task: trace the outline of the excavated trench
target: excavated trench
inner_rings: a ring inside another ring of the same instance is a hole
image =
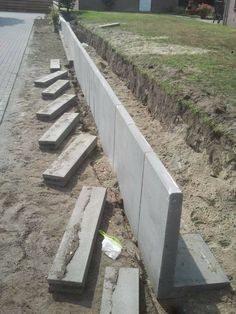
[[[183,307],[186,313],[204,313],[207,306],[209,313],[230,313],[236,305],[234,289],[236,288],[236,274],[234,264],[234,251],[235,241],[232,235],[235,234],[235,208],[236,192],[234,176],[235,162],[233,148],[234,139],[228,134],[219,133],[199,115],[179,102],[176,106],[177,100],[165,94],[157,83],[146,75],[140,72],[138,68],[131,64],[121,55],[114,50],[109,43],[83,26],[79,25],[71,25],[80,41],[89,44],[86,50],[110,85],[141,131],[154,150],[158,155],[183,192],[184,198],[181,220],[181,233],[200,233],[231,281],[232,290],[211,291],[197,296],[190,296],[183,301]]]
[[[208,161],[212,169],[212,175],[217,177],[223,169],[235,170],[236,164],[236,160],[234,150],[235,140],[233,135],[219,129],[213,119],[202,113],[189,105],[189,102],[181,99],[174,96],[170,96],[161,89],[160,84],[145,73],[142,73],[138,67],[131,63],[122,55],[118,52],[103,38],[90,30],[83,25],[72,25],[73,29],[80,41],[91,45],[102,58],[107,61],[114,73],[118,75],[121,79],[125,81],[127,86],[132,92],[148,109],[154,118],[158,118],[159,121],[167,125],[177,125],[183,123],[187,126],[185,137],[186,143],[196,152],[206,152],[208,156]]]

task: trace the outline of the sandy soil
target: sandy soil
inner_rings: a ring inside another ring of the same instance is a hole
[[[50,27],[42,21],[38,21],[35,26],[8,108],[4,121],[0,127],[0,207],[1,218],[0,225],[0,313],[6,314],[35,313],[51,314],[56,313],[99,313],[103,283],[105,266],[139,266],[137,258],[138,254],[124,214],[118,188],[117,181],[99,143],[97,149],[78,171],[68,185],[64,188],[55,188],[46,186],[42,178],[42,174],[63,149],[68,146],[74,136],[82,132],[97,133],[93,120],[80,91],[78,93],[79,104],[71,110],[80,112],[81,121],[77,128],[58,150],[53,152],[39,150],[38,139],[52,124],[38,121],[35,114],[41,107],[49,102],[41,99],[41,88],[33,87],[33,80],[49,73],[49,59],[54,58],[61,58],[65,63],[65,57],[61,43],[58,36],[52,32]],[[61,300],[57,303],[48,292],[47,276],[67,223],[83,185],[103,186],[108,188],[107,200],[100,228],[117,237],[122,241],[123,249],[120,258],[114,262],[101,253],[101,244],[102,238],[98,236],[87,280],[87,285],[83,295],[79,296],[73,300]],[[142,313],[156,313],[146,285],[142,288],[141,307]],[[70,93],[74,92],[71,87]],[[141,279],[143,274],[141,269]]]
[[[208,163],[208,156],[204,153],[197,153],[186,144],[185,139],[187,128],[181,120],[177,126],[165,125],[161,124],[157,119],[153,119],[145,106],[139,101],[134,96],[126,86],[111,70],[108,64],[98,56],[93,48],[89,46],[87,50],[108,81],[119,98],[125,106],[146,138],[183,191],[184,195],[184,200],[181,225],[181,233],[200,233],[210,248],[214,255],[225,271],[231,282],[230,289],[224,289],[217,291],[207,292],[191,295],[184,299],[180,312],[183,313],[216,313],[233,314],[236,310],[236,300],[235,296],[236,282],[236,271],[235,266],[236,262],[235,247],[236,234],[235,231],[235,208],[236,190],[234,173],[222,172],[218,178],[212,176],[212,171]]]
[[[0,211],[1,215],[0,228],[0,313],[99,313],[105,266],[138,266],[137,249],[133,241],[123,210],[116,179],[99,144],[96,151],[79,170],[66,188],[57,188],[47,187],[42,180],[42,173],[70,142],[75,135],[84,132],[97,133],[93,120],[87,108],[82,93],[78,93],[79,105],[72,109],[81,113],[81,124],[58,151],[53,152],[41,151],[38,145],[38,139],[48,128],[50,124],[36,120],[35,112],[49,101],[41,100],[40,89],[33,86],[34,79],[48,73],[50,57],[65,59],[59,38],[43,22],[38,22],[35,28],[4,121],[0,128]],[[166,126],[153,119],[147,110],[130,92],[122,81],[114,75],[107,64],[97,56],[93,49],[89,47],[89,51],[120,99],[133,117],[147,139],[184,192],[184,202],[181,232],[200,232],[231,280],[231,290],[223,290],[188,296],[183,303],[180,313],[235,313],[236,306],[235,295],[236,282],[235,261],[235,180],[223,171],[218,179],[211,176],[211,170],[207,162],[208,158],[204,153],[197,153],[185,144],[186,126],[180,121],[178,126]],[[56,302],[48,292],[48,287],[46,278],[76,200],[83,185],[104,186],[108,188],[108,197],[102,221],[101,228],[111,234],[118,236],[124,247],[121,256],[115,263],[101,253],[101,238],[98,237],[88,276],[88,283],[84,294],[75,300]],[[146,285],[141,291],[141,313],[155,313]],[[160,307],[158,313],[163,312]]]
[[[178,55],[187,54],[191,55],[207,53],[210,51],[205,49],[194,47],[190,47],[173,44],[169,44],[164,41],[168,41],[168,36],[150,37],[147,39],[146,37],[139,35],[126,31],[118,31],[118,29],[106,28],[107,29],[98,28],[99,24],[94,24],[96,25],[90,28],[105,39],[108,35],[110,44],[117,49],[122,49],[122,52],[130,56],[136,56],[146,54],[150,55],[150,50],[153,55]]]

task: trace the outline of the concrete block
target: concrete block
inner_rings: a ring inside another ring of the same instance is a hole
[[[111,23],[107,24],[99,25],[99,28],[108,28],[113,27],[120,26],[120,23]]]
[[[35,86],[40,87],[47,87],[54,83],[55,82],[59,79],[67,78],[68,77],[68,73],[65,69],[65,71],[58,71],[45,76],[39,79],[34,82]]]
[[[223,287],[229,284],[229,281],[211,252],[206,244],[202,238],[199,234],[184,234],[179,237],[178,246],[178,251],[175,270],[175,277],[174,286],[178,291],[182,288],[189,291],[196,290],[201,290],[207,288],[218,288]]]
[[[76,99],[76,95],[70,94],[64,94],[58,98],[54,101],[46,106],[35,114],[39,120],[45,121],[49,121],[55,119],[68,109],[75,103]]]
[[[58,80],[42,92],[42,98],[45,99],[54,99],[58,97],[60,95],[67,89],[70,87],[70,81],[68,80]]]
[[[44,179],[47,183],[56,185],[61,186],[65,186],[68,181],[74,173],[75,171],[96,146],[96,141],[97,141],[96,137],[89,134],[84,133],[79,135],[69,146],[52,164],[43,174]]]
[[[155,293],[159,298],[164,290],[166,294],[167,289],[171,290],[174,285],[174,277],[179,234],[182,200],[182,193],[155,153],[146,153],[144,165],[142,191],[140,216],[138,232],[138,240],[139,246],[144,263]]]
[[[45,147],[53,149],[55,149],[59,147],[61,143],[62,143],[72,130],[74,128],[75,128],[78,123],[79,119],[79,113],[64,113],[44,134],[39,140],[39,144],[41,147]]]
[[[91,93],[90,97],[91,105],[93,108],[92,110],[94,114],[95,120],[99,133],[104,152],[109,158],[113,164],[114,153],[115,131],[116,107],[121,104],[109,85],[108,85],[103,77],[98,73],[93,75],[93,81],[91,84]]]
[[[115,154],[114,158],[115,162],[115,167],[117,174],[119,185],[124,203],[124,208],[135,237],[137,238],[138,234],[139,219],[140,213],[140,207],[142,187],[144,162],[146,153],[152,151],[151,147],[147,142],[123,106],[119,106],[116,111],[115,138]]]
[[[50,72],[52,73],[60,70],[61,66],[60,61],[60,59],[51,59],[50,62]]]
[[[98,228],[103,211],[106,195],[106,189],[102,187],[83,187],[63,236],[61,243],[48,276],[49,288],[50,292],[70,292],[74,289],[82,289],[85,285],[90,262],[92,256]]]
[[[139,270],[135,268],[120,268],[119,270],[112,267],[106,267],[105,277],[104,282],[102,300],[101,309],[100,314],[122,314],[126,313],[133,314],[139,314]]]

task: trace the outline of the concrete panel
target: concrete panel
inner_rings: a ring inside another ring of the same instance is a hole
[[[208,285],[208,288],[216,288],[223,287],[229,284],[229,281],[211,252],[208,247],[199,234],[185,234],[180,236],[178,246],[178,251],[175,272],[175,280],[174,284],[175,288],[184,288],[194,290],[204,289],[204,286]]]
[[[53,149],[55,149],[59,147],[61,143],[62,143],[72,130],[74,128],[75,128],[79,121],[79,113],[64,113],[47,131],[43,134],[39,140],[39,143],[40,147],[45,147]]]
[[[96,99],[96,94],[94,91],[94,82],[93,84],[94,77],[99,71],[83,47],[78,40],[75,42],[74,51],[74,57],[75,55],[74,64],[77,77],[78,80],[87,102],[91,109],[92,113],[94,113],[94,99]]]
[[[68,73],[65,69],[65,71],[58,71],[54,73],[52,73],[43,77],[39,79],[34,82],[35,86],[40,87],[47,87],[58,80],[59,79],[66,78],[68,77]]]
[[[67,89],[70,87],[70,81],[68,80],[58,80],[42,92],[42,98],[45,99],[54,99],[58,97],[60,95]]]
[[[71,217],[66,229],[48,277],[49,288],[50,292],[58,292],[67,291],[71,292],[72,289],[83,288],[85,285],[90,262],[92,255],[97,233],[98,226],[99,226],[104,206],[106,195],[106,189],[102,187],[83,187],[83,188],[77,201]]]
[[[99,72],[93,72],[91,93],[90,98],[92,109],[97,127],[98,128],[100,137],[104,152],[109,158],[113,164],[114,153],[115,131],[116,110],[117,106],[121,106],[121,103],[114,93],[109,85]]]
[[[60,59],[51,59],[50,62],[50,72],[52,73],[60,70],[61,66],[60,61]]]
[[[42,109],[37,112],[36,115],[39,120],[45,121],[49,121],[55,119],[72,106],[76,101],[76,95],[70,94],[65,94],[61,96],[54,101],[50,103]]]
[[[133,314],[139,314],[139,270],[135,268],[120,268],[119,270],[112,267],[106,267],[105,277],[104,281],[102,301],[100,314],[122,314],[126,313]]]
[[[115,153],[114,157],[119,185],[124,203],[124,207],[135,237],[137,238],[140,212],[140,206],[144,164],[145,154],[152,151],[152,149],[138,129],[129,115],[123,106],[118,106],[116,111],[115,138]]]
[[[124,200],[125,210],[134,233],[138,240],[144,263],[157,296],[161,298],[170,296],[181,290],[192,287],[191,282],[196,280],[200,283],[205,280],[205,284],[194,285],[206,288],[224,285],[227,279],[219,268],[215,277],[206,272],[201,280],[197,279],[192,261],[204,272],[206,269],[196,252],[200,252],[202,248],[209,264],[214,265],[215,261],[210,256],[202,240],[201,246],[199,240],[194,238],[189,242],[185,236],[183,241],[179,240],[179,231],[182,201],[182,194],[178,187],[137,128],[132,119],[119,101],[78,40],[71,36],[72,31],[67,23],[65,23],[65,37],[70,41],[72,37],[74,41],[74,59],[76,74],[84,94],[94,116],[105,152],[109,157],[117,174],[122,196]],[[186,272],[180,268],[182,264],[186,264]],[[170,5],[171,0],[165,3],[165,8]],[[115,128],[113,134],[113,122],[115,117]],[[178,245],[180,252],[178,252],[177,265],[176,260]],[[193,240],[195,247],[190,247]],[[122,308],[122,313],[126,311]]]
[[[159,298],[163,291],[166,293],[174,287],[174,276],[178,243],[180,222],[182,202],[182,194],[178,187],[154,152],[146,153],[144,167],[141,202],[141,208],[138,233],[138,241],[143,260],[154,290]]]
[[[84,133],[79,135],[69,146],[52,164],[43,174],[44,179],[47,183],[56,185],[60,186],[64,186],[84,160],[91,152],[96,146],[96,137],[89,134]]]

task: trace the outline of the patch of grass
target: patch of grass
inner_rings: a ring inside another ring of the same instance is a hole
[[[112,35],[109,29],[102,34],[109,41],[109,36],[113,36],[122,31],[126,31],[145,37],[146,41],[191,47],[206,49],[208,53],[189,55],[191,54],[162,55],[155,53],[146,54],[128,55],[126,51],[127,58],[140,68],[140,71],[146,73],[151,77],[157,79],[160,85],[168,94],[172,95],[187,89],[193,89],[206,96],[220,97],[233,106],[236,106],[236,30],[228,28],[222,25],[216,25],[212,23],[204,23],[188,17],[180,17],[171,15],[157,14],[123,13],[109,12],[81,11],[78,15],[78,19],[83,23],[87,25],[96,25],[114,22],[120,22],[122,26],[112,29]],[[123,47],[121,43],[117,50],[122,54]],[[131,38],[130,47],[132,47],[132,36]]]
[[[229,54],[234,50],[236,54],[236,30],[230,29],[222,25],[215,25],[197,21],[188,17],[181,17],[169,15],[159,14],[124,13],[110,12],[82,11],[79,13],[80,21],[91,24],[102,24],[116,22],[121,23],[121,29],[128,31],[147,37],[168,36],[168,41],[171,43],[196,47],[199,47],[207,49],[218,50],[227,49]]]

